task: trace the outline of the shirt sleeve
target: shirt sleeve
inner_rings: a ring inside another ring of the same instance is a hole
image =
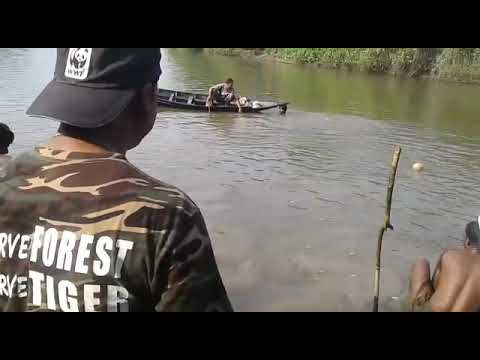
[[[216,91],[222,91],[223,87],[223,84],[218,84],[213,86],[212,85],[211,90]]]
[[[188,214],[183,210],[179,210],[173,221],[172,229],[168,233],[157,259],[156,277],[163,285],[155,300],[155,311],[180,312],[229,312],[233,310],[222,281],[215,259],[207,229],[203,217],[197,208],[193,214]]]

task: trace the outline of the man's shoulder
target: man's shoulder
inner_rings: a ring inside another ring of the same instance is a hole
[[[450,274],[456,274],[461,276],[465,276],[461,274],[469,273],[470,275],[475,274],[480,275],[480,253],[471,249],[450,249],[445,251],[444,251],[440,257],[439,264],[440,268],[446,271]]]
[[[440,257],[442,264],[450,265],[458,263],[461,260],[467,258],[475,258],[473,257],[478,256],[480,255],[474,253],[471,249],[450,249],[443,251]]]
[[[178,187],[153,177],[147,174],[130,163],[128,165],[137,175],[138,182],[133,181],[136,185],[132,190],[137,198],[141,200],[152,201],[157,202],[165,208],[181,208],[188,214],[194,214],[198,209],[197,205],[194,202],[185,192]]]
[[[147,208],[158,209],[165,209],[184,208],[189,214],[194,212],[198,209],[189,196],[177,187],[150,176],[131,163],[124,157],[117,154],[113,154],[106,156],[99,154],[86,157],[82,154],[59,152],[53,152],[49,150],[41,149],[39,151],[27,152],[16,157],[16,176],[23,178],[18,181],[21,185],[20,189],[24,192],[32,191],[37,195],[41,192],[45,194],[56,194],[55,199],[62,196],[77,197],[81,201],[100,201],[104,203],[116,203],[126,201],[133,206],[140,207],[144,204]]]

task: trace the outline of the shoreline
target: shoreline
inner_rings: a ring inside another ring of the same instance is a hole
[[[365,68],[359,65],[349,65],[339,66],[335,64],[330,64],[314,62],[309,63],[295,60],[296,59],[288,59],[277,56],[264,50],[252,49],[226,48],[204,48],[203,51],[210,55],[214,55],[234,57],[240,57],[248,60],[252,60],[260,62],[281,63],[286,64],[303,66],[312,69],[321,69],[334,70],[348,72],[358,72],[372,74],[386,75],[395,77],[422,80],[428,80],[469,85],[480,85],[480,77],[473,79],[476,74],[469,74],[444,76],[429,74],[418,74],[418,72],[411,72],[403,70],[391,69],[380,71],[373,71]]]

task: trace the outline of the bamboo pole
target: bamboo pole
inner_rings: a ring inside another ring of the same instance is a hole
[[[394,230],[390,220],[392,197],[396,177],[397,169],[401,153],[401,146],[396,146],[394,150],[393,158],[391,166],[392,166],[391,172],[388,184],[386,202],[386,211],[385,216],[384,223],[379,232],[377,245],[376,260],[376,266],[374,282],[374,291],[373,308],[373,312],[378,312],[379,291],[380,283],[381,257],[381,252],[384,232],[388,229]]]

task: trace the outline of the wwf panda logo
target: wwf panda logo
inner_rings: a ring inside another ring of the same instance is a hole
[[[74,68],[79,69],[83,68],[85,66],[88,56],[89,58],[90,49],[86,48],[75,48],[71,55],[69,59],[70,63]]]
[[[65,72],[66,77],[79,80],[83,80],[87,78],[89,69],[92,52],[92,48],[70,48],[69,53],[67,58],[67,62]]]

